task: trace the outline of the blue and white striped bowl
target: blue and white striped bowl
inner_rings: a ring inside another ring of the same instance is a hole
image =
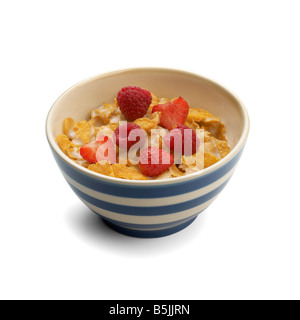
[[[75,85],[58,98],[49,112],[46,125],[47,137],[55,159],[68,183],[77,195],[92,211],[101,216],[110,227],[117,231],[130,236],[150,238],[170,235],[185,228],[193,222],[199,214],[211,204],[230,179],[239,160],[246,142],[249,129],[249,119],[245,107],[235,96],[223,87],[212,81],[197,75],[182,71],[156,68],[141,68],[119,71],[91,78]],[[167,97],[183,96],[193,106],[197,106],[208,109],[214,114],[222,118],[227,128],[228,141],[232,149],[229,155],[212,166],[201,171],[180,178],[148,181],[134,181],[108,177],[94,173],[78,165],[67,157],[60,149],[57,144],[55,138],[62,130],[62,122],[67,117],[72,117],[76,120],[88,119],[92,109],[107,101],[112,101],[121,87],[135,85],[149,89],[157,95]]]

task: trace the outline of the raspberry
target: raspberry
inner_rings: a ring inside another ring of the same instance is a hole
[[[123,149],[127,148],[127,150],[128,150],[138,142],[142,139],[142,145],[144,142],[146,137],[146,133],[141,127],[134,123],[129,122],[131,123],[127,123],[123,124],[116,129],[114,137],[115,137],[115,142],[117,146]],[[129,141],[128,137],[132,131],[132,137]]]
[[[152,97],[151,93],[147,90],[134,86],[129,86],[121,89],[118,94],[117,97],[118,106],[127,119],[127,120],[132,122],[137,119],[143,117],[146,113],[152,101]]]
[[[140,156],[139,167],[142,173],[147,176],[152,177],[158,176],[160,174],[165,171],[174,164],[174,157],[169,153],[168,152],[157,147],[151,147],[147,148],[142,151]]]
[[[196,153],[200,143],[200,141],[197,137],[195,131],[186,126],[182,125],[181,125],[176,128],[170,131],[170,133],[165,137],[164,142],[167,147],[172,151],[176,153],[180,153],[185,155],[188,156]],[[187,147],[185,151],[185,143],[189,144],[188,145],[188,149]]]

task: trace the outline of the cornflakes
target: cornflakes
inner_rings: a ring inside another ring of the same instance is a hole
[[[90,119],[76,122],[71,118],[66,118],[63,123],[62,133],[57,137],[57,141],[60,148],[68,157],[81,166],[99,174],[123,179],[136,180],[165,179],[180,177],[206,168],[216,163],[223,158],[230,152],[230,148],[227,142],[225,126],[219,117],[215,116],[206,110],[200,108],[190,107],[186,120],[184,125],[194,130],[202,129],[204,133],[203,150],[202,156],[197,158],[197,154],[189,156],[177,156],[178,162],[156,177],[152,178],[146,176],[141,172],[137,163],[125,158],[125,164],[121,163],[121,151],[115,144],[114,132],[119,126],[119,121],[126,121],[125,117],[118,106],[117,99],[114,99],[112,103],[104,103],[96,109],[92,110]],[[151,93],[152,97],[152,101],[145,116],[135,120],[134,123],[141,127],[148,135],[148,139],[145,140],[145,146],[156,146],[161,148],[165,147],[164,140],[169,131],[161,126],[160,127],[161,112],[151,113],[154,105],[168,103],[175,99],[163,98],[158,98],[155,94]],[[107,161],[102,161],[95,163],[91,163],[87,161],[81,156],[80,151],[81,147],[86,144],[97,142],[100,136],[106,136],[111,140],[115,151],[117,163],[113,164]],[[139,150],[136,155],[139,160]]]
[[[74,136],[72,136],[72,133],[75,122],[72,118],[66,118],[64,121],[63,126],[63,130],[64,134],[70,138],[74,138]]]
[[[64,153],[66,153],[68,149],[72,148],[72,143],[69,139],[65,134],[59,134],[61,135],[57,136],[57,141],[61,149]]]
[[[80,154],[80,148],[76,147],[74,148],[69,148],[67,151],[67,155],[72,159],[80,160],[84,160]]]
[[[218,162],[220,159],[216,156],[211,153],[207,152],[204,152],[204,168],[206,168]]]
[[[172,177],[179,177],[184,175],[184,174],[181,170],[180,171],[176,165],[174,165],[170,167],[169,170],[171,173]]]
[[[74,125],[73,130],[75,133],[77,138],[78,138],[85,144],[89,143],[92,135],[92,129],[91,125],[88,121],[84,120],[83,121],[77,122]]]
[[[195,128],[195,124],[198,124],[202,128],[212,133],[217,139],[226,141],[225,130],[226,132],[225,127],[220,118],[217,117],[205,110],[200,108],[190,108],[189,114],[188,114],[187,118],[186,123],[191,123],[193,126],[193,130]]]
[[[88,167],[92,164],[90,162],[83,160],[74,160],[74,162],[82,166],[87,169],[88,169]]]
[[[203,109],[199,108],[190,108],[189,113],[187,117],[187,121],[189,122],[193,121],[197,123],[201,122],[206,123],[218,122],[217,123],[221,122],[221,119],[217,117],[216,117],[207,111]]]
[[[194,130],[195,131],[198,129],[200,129],[200,125],[193,120],[189,121],[187,121],[183,124],[186,126]]]
[[[133,166],[129,166],[125,164],[113,164],[112,167],[114,174],[115,177],[124,179],[135,180],[148,180],[148,177],[142,174],[140,170],[137,167]]]
[[[134,123],[138,125],[143,129],[149,134],[151,134],[151,130],[154,129],[156,129],[158,127],[158,123],[156,119],[152,120],[148,118],[144,117],[145,118],[140,118],[134,121]]]
[[[115,177],[114,172],[112,168],[112,165],[107,161],[100,161],[100,162],[88,166],[88,169],[95,172],[108,176]]]
[[[230,148],[226,142],[226,141],[219,140],[216,138],[214,138],[217,148],[220,154],[221,158],[224,158],[228,153],[229,155],[230,149]]]
[[[152,107],[158,104],[159,102],[159,100],[156,95],[151,92],[152,97],[152,101],[150,105],[150,107]]]
[[[100,118],[103,122],[103,124],[107,124],[110,123],[112,117],[118,110],[117,106],[114,104],[105,103],[97,109],[93,110],[91,114],[91,118],[98,118],[98,121]]]

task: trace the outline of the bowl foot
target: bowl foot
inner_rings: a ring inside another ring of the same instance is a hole
[[[191,224],[194,222],[197,217],[197,216],[179,225],[170,228],[166,228],[157,230],[144,230],[132,229],[117,225],[103,218],[102,219],[106,225],[115,231],[124,235],[131,236],[129,237],[144,238],[156,238],[168,236],[178,232],[186,228]]]

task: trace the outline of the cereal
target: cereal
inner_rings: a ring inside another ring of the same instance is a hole
[[[77,138],[79,139],[85,144],[89,143],[92,135],[92,129],[91,125],[88,121],[84,120],[83,121],[77,122],[74,125],[73,131],[75,132]],[[80,141],[79,144],[81,144]]]
[[[102,120],[103,124],[108,124],[113,116],[114,115],[118,112],[118,109],[116,103],[113,104],[105,103],[102,105],[97,109],[93,110],[91,114],[91,118],[98,118],[98,120]]]
[[[88,166],[88,169],[97,173],[99,173],[108,176],[114,177],[114,172],[112,168],[112,165],[107,161],[100,161],[100,162]]]
[[[152,97],[152,101],[150,107],[158,104],[159,102],[159,100],[156,95],[151,92]]]
[[[59,146],[64,153],[66,153],[68,149],[72,148],[72,143],[69,139],[65,134],[61,134],[57,137],[57,141],[59,145]]]
[[[90,162],[83,160],[74,160],[74,162],[84,167],[84,168],[88,168],[91,164]]]
[[[74,119],[70,118],[66,118],[64,121],[63,126],[63,130],[64,134],[70,138],[70,139],[75,137],[74,136],[73,134],[74,134],[73,130],[75,122]]]
[[[145,117],[144,118],[140,118],[134,121],[134,123],[138,125],[143,129],[149,134],[151,134],[151,130],[154,129],[156,129],[158,127],[158,123],[157,120],[154,119],[152,120]]]
[[[223,123],[212,123],[208,125],[202,125],[201,128],[212,134],[215,137],[220,140],[228,141],[227,140],[225,134],[225,127]]]
[[[151,146],[156,146],[162,148],[164,144],[163,141],[166,136],[168,132],[168,130],[164,128],[160,127],[159,127],[151,132],[151,135],[148,136],[148,144]]]
[[[205,110],[200,108],[190,108],[186,123],[190,123],[193,125],[193,129],[195,129],[195,125],[197,124],[201,126],[201,128],[202,128],[212,133],[214,137],[218,138],[217,139],[226,141],[225,131],[225,127],[220,118],[217,117]]]
[[[158,102],[158,104],[164,104],[173,100],[175,99],[161,98],[160,98]]]
[[[148,177],[142,174],[138,168],[134,166],[129,166],[125,164],[113,164],[112,167],[115,177],[124,179],[135,180],[148,180]]]
[[[58,135],[57,140],[59,146],[64,153],[77,164],[91,171],[104,175],[123,179],[134,180],[171,179],[193,173],[208,167],[216,163],[226,156],[230,152],[230,148],[227,142],[225,126],[220,118],[215,116],[203,108],[189,107],[187,118],[181,123],[195,131],[199,129],[204,133],[204,144],[201,149],[203,153],[199,155],[183,156],[179,154],[177,158],[178,162],[167,169],[157,177],[148,177],[143,174],[138,166],[140,154],[140,150],[134,150],[133,154],[126,155],[122,155],[121,150],[115,144],[114,132],[119,126],[120,122],[126,120],[119,107],[116,99],[111,103],[104,103],[96,109],[92,110],[90,119],[76,122],[71,118],[66,118],[63,123],[62,134]],[[176,100],[167,98],[160,98],[151,92],[152,97],[152,101],[144,117],[136,119],[134,122],[146,132],[148,137],[145,141],[141,150],[147,146],[165,148],[164,140],[169,132],[161,121],[162,111],[152,112],[153,107],[158,104],[163,104]],[[100,136],[108,137],[114,145],[117,157],[117,163],[111,164],[107,161],[102,161],[95,163],[91,163],[82,157],[80,151],[81,147],[99,139]],[[133,158],[128,158],[135,155],[136,162]],[[125,164],[122,162],[125,158]]]
[[[198,129],[200,129],[200,125],[193,120],[189,121],[187,121],[183,124],[186,126],[194,130],[195,131]]]
[[[204,152],[204,168],[206,168],[214,164],[220,160],[220,159],[211,153],[209,152]]]
[[[165,101],[161,99],[157,98],[158,97],[151,92],[152,97],[152,101],[150,105],[148,110],[148,114],[151,114],[152,113],[152,109],[155,105],[167,102],[167,99],[165,99]]]
[[[203,169],[204,166],[203,159],[198,159],[197,163],[196,155],[192,155],[190,156],[182,156],[181,164],[178,167],[178,169],[186,174],[190,174],[198,171],[202,169]],[[202,160],[203,161],[200,161],[198,160]]]
[[[80,160],[84,160],[80,154],[80,148],[76,147],[74,148],[70,148],[67,150],[67,154],[71,159]]]
[[[92,118],[88,121],[92,127],[94,127],[96,129],[101,126],[103,126],[103,124],[102,120],[96,117],[95,117],[93,118]]]
[[[106,126],[113,131],[114,131],[119,127],[119,123],[111,123],[108,125]]]
[[[217,123],[221,122],[221,119],[217,117],[216,117],[207,111],[203,109],[199,108],[190,108],[189,113],[187,117],[187,121],[189,122],[193,121],[197,123],[201,122],[206,123],[218,122]]]
[[[214,137],[215,143],[216,145],[218,150],[221,157],[222,158],[224,158],[228,153],[229,155],[230,149],[228,145],[225,141],[219,140],[215,138]]]
[[[204,152],[204,163],[200,163],[197,167],[196,158],[193,162],[191,157],[195,158],[195,157],[195,156],[184,157],[183,155],[182,164],[178,167],[182,170],[187,173],[191,173],[196,172],[204,168],[206,168],[214,164],[220,160],[220,158],[214,154],[210,152]]]
[[[180,171],[176,165],[174,165],[170,167],[169,170],[171,173],[172,177],[179,177],[184,175],[184,174],[181,170]]]
[[[96,135],[97,137],[102,136],[108,136],[113,142],[114,136],[113,138],[114,134],[114,129],[113,131],[114,126],[108,125],[104,126],[101,126],[97,131],[97,135]]]
[[[219,150],[217,146],[216,140],[213,136],[209,136],[209,135],[203,140],[205,141],[204,150],[204,151],[212,154],[220,159],[221,159],[221,156]]]

